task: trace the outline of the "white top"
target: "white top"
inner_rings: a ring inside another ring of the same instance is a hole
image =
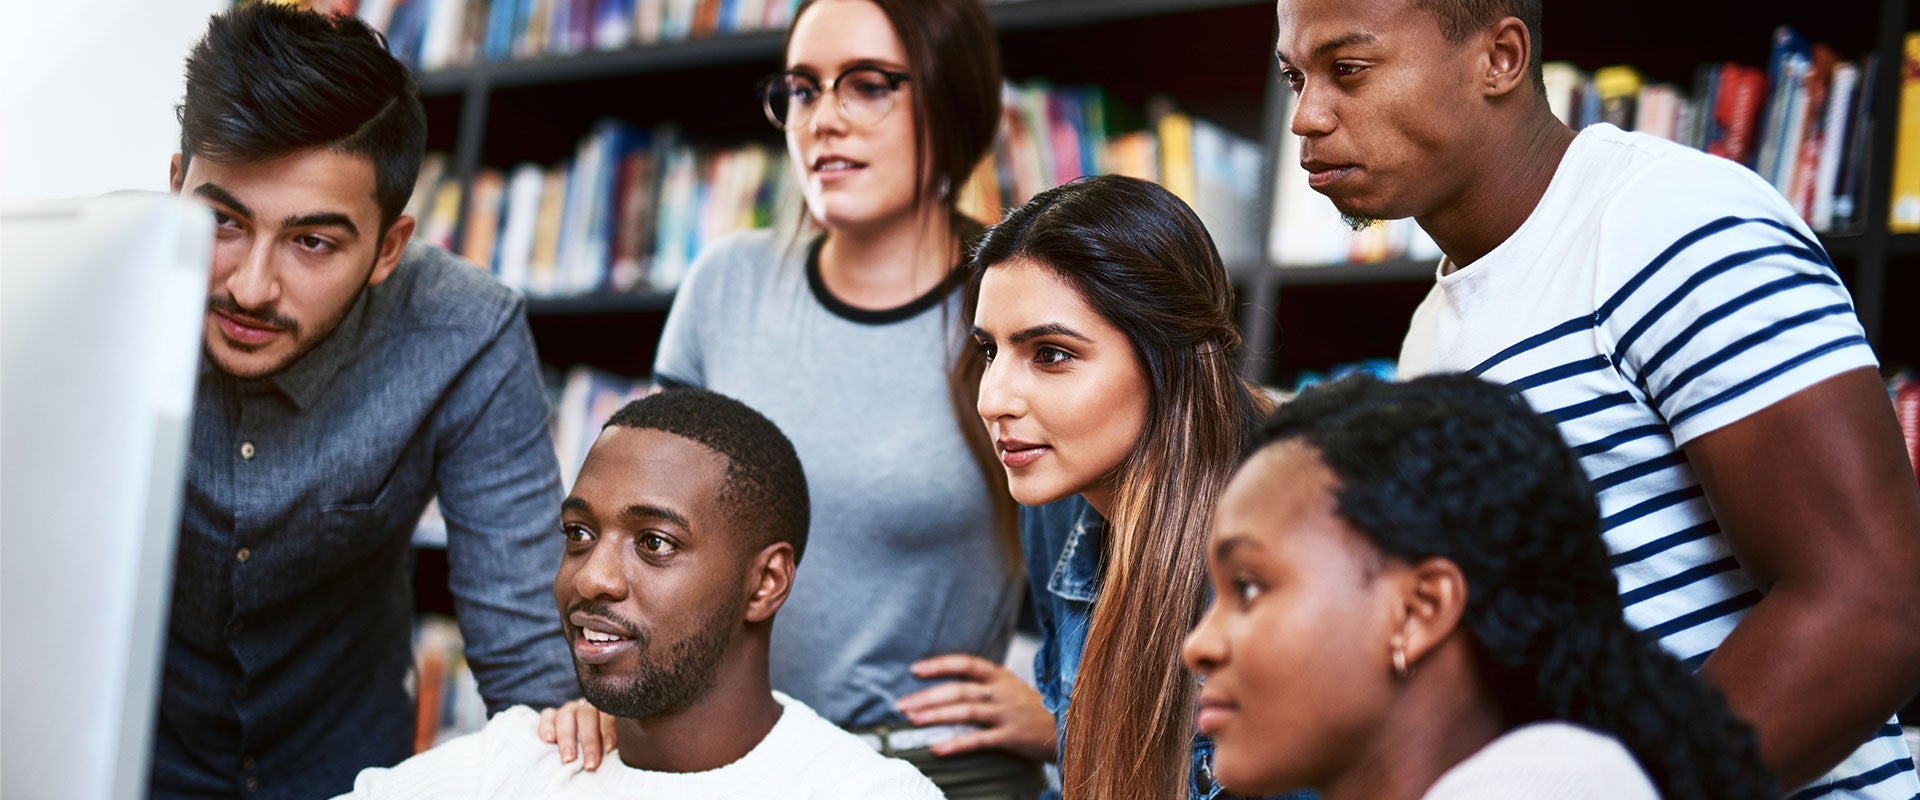
[[[871,798],[875,800],[942,800],[941,790],[906,762],[881,756],[852,735],[826,722],[802,703],[776,692],[784,713],[766,737],[742,758],[718,769],[697,773],[652,772],[627,767],[614,752],[594,772],[584,771],[581,760],[562,764],[557,747],[537,738],[538,713],[527,706],[515,706],[495,716],[480,732],[454,739],[390,768],[370,768],[359,773],[352,792],[341,798],[404,798],[459,800],[533,800],[537,798],[620,798],[624,800],[742,800]]]
[[[1423,796],[1425,800],[1657,800],[1660,796],[1647,775],[1624,747],[1609,736],[1566,722],[1548,721],[1523,726],[1508,732],[1447,771]]]
[[[1598,123],[1577,135],[1536,209],[1513,235],[1477,262],[1442,275],[1415,314],[1400,356],[1402,376],[1461,370],[1520,389],[1535,409],[1553,418],[1581,462],[1596,495],[1626,618],[1692,667],[1699,667],[1760,597],[1754,582],[1735,560],[1681,446],[1840,373],[1877,365],[1846,293],[1825,251],[1777,192],[1752,172],[1733,162],[1650,136]],[[1920,786],[1898,727],[1890,723],[1814,786],[1833,798],[1915,798]]]

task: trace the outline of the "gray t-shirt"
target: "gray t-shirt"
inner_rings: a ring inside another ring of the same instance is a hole
[[[809,541],[789,600],[776,619],[771,650],[773,685],[845,728],[904,723],[893,702],[929,684],[911,676],[910,663],[932,655],[963,652],[1002,662],[1024,586],[996,540],[985,481],[963,442],[948,400],[947,370],[960,339],[959,294],[951,282],[898,309],[865,312],[832,298],[819,279],[810,244],[773,231],[752,231],[719,241],[700,257],[679,290],[659,343],[654,376],[663,385],[696,385],[736,398],[766,415],[792,440],[806,473],[812,511]]]

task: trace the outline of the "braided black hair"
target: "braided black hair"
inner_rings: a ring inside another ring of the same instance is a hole
[[[1496,697],[1508,728],[1553,718],[1611,734],[1630,751],[1666,798],[1766,798],[1779,796],[1748,725],[1734,716],[1718,691],[1625,622],[1596,506],[1582,469],[1551,422],[1534,413],[1516,391],[1464,375],[1438,375],[1395,384],[1359,376],[1307,390],[1263,423],[1248,451],[1295,439],[1311,445],[1340,482],[1335,494],[1340,515],[1384,554],[1410,563],[1434,556],[1454,561],[1468,580],[1468,599],[1463,619],[1480,672]]]

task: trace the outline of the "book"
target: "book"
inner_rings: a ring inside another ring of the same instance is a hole
[[[1834,191],[1834,213],[1836,226],[1852,228],[1863,222],[1858,193],[1869,158],[1869,146],[1874,125],[1872,106],[1879,62],[1878,54],[1870,53],[1860,61],[1860,78],[1849,115],[1841,166]]]
[[[1906,33],[1903,45],[1903,64],[1901,78],[1899,116],[1894,132],[1896,142],[1889,219],[1889,231],[1895,233],[1920,233],[1920,31]]]
[[[669,148],[675,135],[672,128],[664,127],[654,134],[634,132],[623,155],[617,182],[618,199],[614,210],[615,232],[611,247],[608,289],[617,293],[641,289],[649,272],[654,252],[655,202],[659,189],[659,176],[662,152]]]
[[[1902,373],[1894,378],[1889,387],[1889,392],[1893,400],[1898,425],[1902,433],[1910,463],[1914,469],[1916,478],[1920,478],[1920,380],[1909,373]]]
[[[530,295],[551,295],[556,293],[559,243],[562,221],[568,194],[567,190],[570,165],[564,162],[544,174],[534,224],[534,236],[528,259],[527,282],[523,288]]]
[[[478,731],[487,721],[486,709],[470,667],[464,657],[463,641],[454,618],[441,614],[424,614],[416,619],[414,633],[414,672],[410,675],[416,700],[415,752],[421,752],[455,737]]]
[[[1579,123],[1578,99],[1589,80],[1585,72],[1571,62],[1554,61],[1542,64],[1542,78],[1549,105],[1555,116],[1570,127],[1578,129]]]
[[[451,158],[444,152],[428,152],[423,157],[413,190],[409,200],[403,210],[403,214],[416,220],[416,239],[419,235],[419,225],[424,222],[432,207],[433,196],[448,168]]]
[[[531,0],[489,0],[484,43],[481,53],[481,60],[490,63],[505,61],[513,56],[514,32],[523,19],[521,10],[529,7]]]
[[[462,207],[462,191],[458,177],[450,175],[443,178],[433,192],[431,205],[426,217],[419,225],[417,238],[431,245],[452,251],[457,250],[452,237],[459,221]]]
[[[1636,115],[1638,99],[1645,82],[1638,70],[1628,65],[1614,65],[1595,70],[1593,77],[1593,86],[1600,103],[1600,120],[1625,130],[1635,130]]]
[[[1761,108],[1766,96],[1766,77],[1758,68],[1735,64],[1723,64],[1718,67],[1719,74],[1711,107],[1712,127],[1704,148],[1708,153],[1724,157],[1747,166],[1754,166],[1757,156],[1757,135],[1761,120]]]
[[[1825,45],[1815,45],[1800,91],[1796,118],[1790,122],[1798,128],[1798,134],[1790,140],[1795,146],[1791,154],[1783,154],[1783,158],[1793,158],[1791,170],[1787,177],[1788,189],[1783,193],[1801,218],[1811,221],[1821,152],[1824,148],[1827,108],[1834,71],[1838,61],[1836,54]]]
[[[460,252],[465,258],[483,270],[496,271],[494,255],[505,192],[505,175],[498,170],[482,168],[474,176],[465,234]]]
[[[1854,112],[1854,102],[1859,76],[1859,66],[1850,62],[1842,62],[1833,66],[1830,87],[1827,98],[1825,119],[1818,120],[1823,129],[1815,169],[1809,224],[1817,231],[1823,232],[1835,229],[1837,223],[1845,223],[1845,217],[1836,217],[1835,200],[1839,186],[1842,163],[1847,151],[1848,127]]]
[[[387,37],[390,52],[403,64],[418,65],[431,0],[395,0],[388,25],[383,31]]]
[[[1756,171],[1784,195],[1790,191],[1791,172],[1800,132],[1796,123],[1801,112],[1804,77],[1812,58],[1811,45],[1806,38],[1790,26],[1776,28],[1768,70],[1768,83],[1770,90],[1756,158]]]
[[[502,284],[524,289],[530,285],[530,264],[534,248],[536,225],[546,179],[546,172],[537,164],[523,163],[514,167],[508,180],[501,222],[497,225],[500,231],[493,271]]]
[[[566,371],[551,423],[554,442],[564,485],[572,485],[604,423],[624,405],[649,393],[649,381],[632,379],[584,366],[577,366]]]
[[[694,9],[688,32],[689,37],[696,38],[704,38],[712,36],[719,31],[719,24],[722,0],[697,0]]]
[[[454,63],[468,0],[412,0],[413,3],[424,4],[426,20],[417,60],[412,62],[425,71],[443,69]]]
[[[1191,206],[1197,193],[1193,154],[1193,123],[1190,117],[1176,110],[1162,109],[1156,115],[1154,126],[1160,145],[1160,172],[1162,185]]]
[[[664,12],[664,0],[634,0],[633,37],[636,44],[642,46],[656,44],[662,40],[662,27]]]
[[[690,36],[699,0],[664,0],[661,28],[661,39],[671,41],[685,40]]]
[[[515,37],[514,56],[523,59],[539,57],[548,52],[549,30],[552,24],[555,5],[566,0],[524,0],[527,4],[524,20]]]
[[[1635,102],[1635,113],[1634,130],[1674,141],[1681,141],[1688,103],[1675,86],[1664,83],[1649,83],[1642,87]]]
[[[635,0],[597,0],[591,41],[593,49],[603,51],[620,49],[634,44]]]

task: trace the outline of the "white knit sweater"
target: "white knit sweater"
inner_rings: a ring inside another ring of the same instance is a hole
[[[613,753],[594,772],[583,771],[580,760],[562,764],[556,747],[537,738],[538,713],[523,705],[496,714],[482,731],[447,742],[394,767],[363,770],[347,798],[413,798],[437,800],[603,798],[629,800],[741,800],[809,799],[944,800],[941,791],[907,762],[881,756],[852,735],[823,720],[803,703],[776,692],[784,713],[766,737],[742,758],[718,769],[697,773],[649,772],[628,767]]]
[[[1610,736],[1564,722],[1548,721],[1515,728],[1448,770],[1428,791],[1423,800],[1658,800],[1660,796],[1643,770],[1627,750]]]

